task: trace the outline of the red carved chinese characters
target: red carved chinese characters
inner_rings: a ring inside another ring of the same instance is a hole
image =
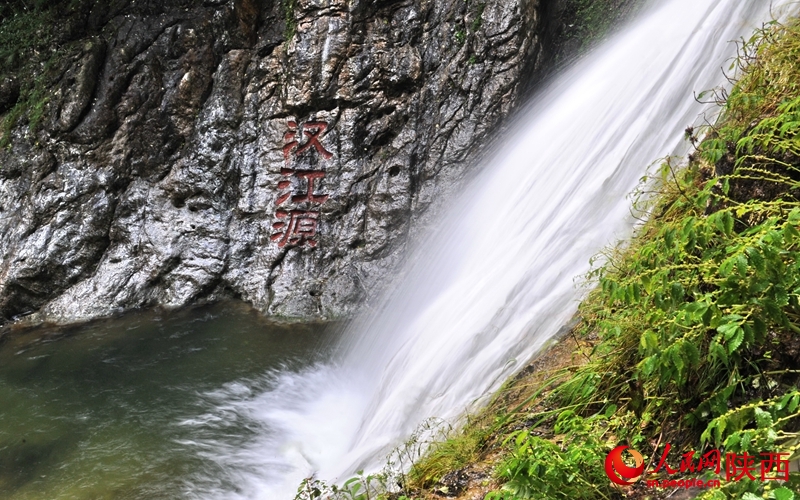
[[[309,202],[317,204],[322,204],[329,198],[329,194],[321,195],[314,194],[314,183],[315,179],[322,179],[325,175],[324,171],[302,170],[297,170],[286,168],[281,168],[281,175],[286,176],[295,176],[302,179],[305,179],[307,188],[304,194],[294,195],[291,190],[291,181],[287,180],[279,181],[278,186],[279,190],[290,190],[282,193],[276,201],[276,205],[281,205],[290,198],[293,203],[298,203]]]
[[[297,206],[290,209],[279,208],[275,214],[277,221],[271,226],[275,232],[271,234],[270,239],[277,242],[279,247],[306,245],[313,248],[317,246],[316,237],[320,215],[319,211],[314,209],[328,200],[329,195],[315,192],[319,181],[324,178],[325,172],[321,170],[309,170],[295,169],[286,167],[281,169],[282,180],[278,182],[279,194],[275,205],[279,207],[288,202]],[[283,154],[287,163],[292,156],[296,157],[306,151],[315,151],[325,159],[330,159],[333,155],[323,147],[320,141],[328,126],[325,122],[312,121],[298,126],[297,122],[289,120],[288,125],[289,130],[284,134]],[[301,131],[307,137],[303,144],[297,134]]]
[[[278,246],[282,248],[288,244],[300,246],[300,245],[307,244],[312,247],[316,247],[317,241],[313,239],[316,235],[319,212],[315,211],[301,210],[294,210],[288,211],[282,210],[278,210],[275,216],[279,219],[284,219],[288,218],[288,221],[277,222],[272,225],[273,229],[283,232],[274,233],[270,238],[274,241],[278,241]]]
[[[291,154],[299,155],[312,147],[327,160],[331,159],[333,154],[326,150],[320,142],[321,137],[327,131],[328,123],[315,121],[305,123],[300,126],[294,121],[288,121],[289,130],[284,135],[284,142],[286,143],[283,148],[284,158],[288,160]],[[297,135],[300,130],[307,138],[306,142],[302,145]]]

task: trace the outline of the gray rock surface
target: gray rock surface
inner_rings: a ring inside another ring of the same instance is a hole
[[[243,298],[268,315],[290,318],[332,318],[350,316],[401,259],[407,235],[419,225],[420,217],[463,177],[478,149],[520,101],[524,84],[540,70],[542,22],[538,0],[233,0],[102,1],[74,16],[79,35],[43,75],[50,88],[40,127],[32,131],[23,117],[11,131],[10,143],[0,154],[0,322],[81,321],[139,307],[175,307],[227,297]],[[7,111],[19,96],[19,84],[9,78],[0,84],[0,113]]]

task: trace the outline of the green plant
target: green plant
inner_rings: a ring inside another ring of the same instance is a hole
[[[458,45],[462,45],[465,43],[467,34],[465,33],[467,32],[462,29],[460,29],[455,32],[454,36],[455,40]]]
[[[800,448],[800,374],[795,346],[800,330],[800,96],[800,25],[771,23],[743,44],[737,64],[743,73],[724,103],[724,114],[699,147],[699,152],[687,168],[678,170],[668,158],[642,189],[658,192],[656,197],[638,196],[637,205],[647,218],[630,245],[604,252],[603,263],[588,275],[598,285],[581,306],[581,332],[598,337],[591,361],[555,390],[548,403],[557,409],[536,415],[534,427],[547,424],[549,414],[578,415],[584,419],[577,431],[566,431],[560,416],[553,431],[566,437],[548,440],[523,430],[514,435],[514,447],[497,472],[508,484],[494,498],[559,498],[575,484],[571,472],[583,466],[597,474],[602,464],[602,443],[626,441],[649,453],[657,451],[645,435],[684,450],[715,446],[727,452],[780,453],[795,459]],[[789,498],[799,479],[793,473],[781,489],[759,481],[728,482],[708,498]],[[583,455],[593,457],[594,463],[580,463]]]
[[[513,499],[546,498],[585,499],[608,498],[612,495],[608,481],[598,464],[602,463],[609,450],[601,437],[608,418],[614,411],[583,418],[568,409],[559,415],[554,427],[555,433],[562,436],[559,443],[534,435],[528,430],[515,431],[506,438],[505,444],[512,447],[511,453],[497,469],[498,476],[506,482],[501,491],[491,493],[487,499]]]
[[[677,452],[715,447],[724,452],[778,453],[795,460],[800,453],[800,314],[800,24],[770,23],[743,44],[736,65],[742,73],[729,95],[719,90],[715,94],[724,107],[721,119],[707,133],[686,169],[677,169],[669,157],[646,180],[634,203],[646,219],[629,245],[605,251],[588,277],[595,287],[580,307],[581,321],[574,338],[593,344],[588,363],[564,368],[532,388],[521,387],[518,380],[504,386],[486,410],[477,414],[457,434],[450,430],[420,458],[428,438],[417,440],[403,460],[415,463],[401,481],[403,494],[432,487],[448,472],[461,469],[497,451],[502,453],[494,475],[504,486],[488,495],[489,499],[617,498],[620,492],[611,487],[602,467],[607,451],[623,441],[650,457],[670,443]],[[721,488],[704,492],[705,499],[732,498],[794,500],[800,477],[794,472],[785,484],[755,481],[724,482]],[[379,495],[391,490],[369,489],[374,485],[393,486],[391,476],[361,476],[348,481],[351,495]],[[694,129],[686,137],[696,144]]]
[[[363,471],[358,471],[357,475],[344,482],[342,486],[334,485],[312,478],[305,479],[298,488],[295,500],[387,500],[387,477],[382,474],[365,475]],[[405,497],[400,497],[399,500]]]
[[[20,85],[20,94],[15,105],[0,118],[0,147],[10,146],[10,132],[23,118],[27,118],[28,128],[33,134],[38,130],[44,117],[49,100],[48,91],[56,66],[64,54],[64,48],[54,43],[54,31],[48,28],[59,13],[60,2],[40,0],[32,1],[16,0],[2,6],[2,12],[8,16],[0,16],[0,79],[8,72],[17,75]]]
[[[36,133],[41,125],[49,99],[48,92],[48,82],[59,58],[63,54],[59,51],[54,51],[37,76],[25,82],[21,91],[19,99],[13,108],[0,120],[0,147],[10,147],[11,131],[18,123],[20,119],[27,115],[28,128],[31,133]]]
[[[756,484],[751,482],[743,482],[741,483],[730,483],[720,488],[710,490],[697,497],[701,500],[726,500],[730,499],[753,500],[762,500],[766,499],[779,500],[794,500],[796,497],[795,492],[790,488],[783,486],[773,489],[768,487],[762,488],[758,488]]]
[[[440,419],[431,418],[421,423],[406,441],[392,450],[386,457],[382,470],[370,474],[360,471],[340,485],[328,483],[312,477],[305,479],[299,486],[295,500],[411,500],[411,498],[402,494],[412,489],[410,479],[406,471],[421,462],[424,453],[429,453],[431,444],[442,443],[446,435],[452,432],[452,427]]]
[[[287,43],[294,37],[297,32],[298,23],[296,16],[297,0],[282,0],[285,26],[284,35],[285,42]]]
[[[472,32],[477,32],[480,28],[482,24],[482,16],[486,6],[485,1],[478,4],[475,14],[475,17],[471,25]]]

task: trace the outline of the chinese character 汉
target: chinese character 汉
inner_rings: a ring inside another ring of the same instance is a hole
[[[324,171],[301,170],[297,170],[286,168],[281,168],[281,175],[289,177],[294,176],[307,180],[307,188],[304,194],[293,195],[291,191],[281,194],[276,201],[276,205],[280,205],[290,198],[293,203],[299,203],[308,202],[318,204],[324,203],[330,196],[326,194],[314,194],[314,183],[315,179],[322,179],[325,175]],[[283,190],[291,189],[291,183],[288,179],[278,182],[278,189]]]
[[[328,126],[327,122],[307,122],[299,126],[296,121],[288,121],[289,130],[284,135],[284,140],[285,144],[283,148],[284,158],[288,160],[290,156],[293,152],[295,156],[301,154],[312,147],[326,159],[332,158],[333,154],[326,150],[320,141]],[[308,138],[302,145],[297,135],[300,130]]]
[[[279,210],[275,213],[278,219],[288,219],[288,221],[275,222],[272,227],[278,232],[271,235],[271,241],[278,241],[278,247],[284,248],[287,244],[301,246],[305,244],[311,247],[316,247],[317,242],[314,238],[316,234],[319,216],[319,212],[303,210],[293,210],[289,211]]]
[[[738,481],[746,477],[752,480],[756,480],[753,474],[757,469],[755,457],[750,455],[745,451],[741,456],[733,453],[727,453],[725,462],[726,468],[726,481]]]

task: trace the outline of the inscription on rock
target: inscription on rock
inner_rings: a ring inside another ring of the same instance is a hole
[[[320,155],[324,160],[329,160],[334,156],[322,145],[321,140],[328,128],[328,123],[320,121],[310,121],[299,125],[296,121],[288,120],[288,129],[284,136],[283,154],[288,166],[281,169],[282,180],[278,181],[278,196],[275,202],[276,208],[275,217],[277,221],[271,226],[275,232],[271,234],[271,240],[277,243],[280,248],[287,246],[300,246],[317,247],[317,233],[320,214],[318,208],[328,200],[329,195],[315,192],[319,181],[325,177],[325,171],[290,168],[292,162],[307,151]]]

